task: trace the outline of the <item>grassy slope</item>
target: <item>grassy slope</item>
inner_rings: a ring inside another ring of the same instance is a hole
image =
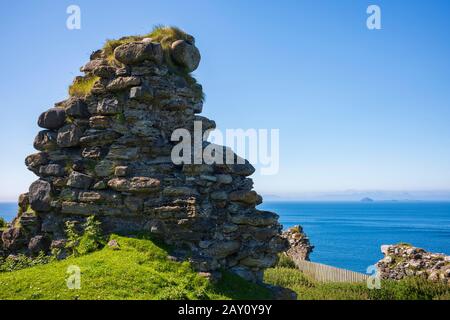
[[[267,289],[247,282],[236,276],[226,273],[218,284],[213,286],[206,280],[193,271],[188,263],[175,262],[168,259],[168,253],[164,248],[156,246],[151,240],[126,238],[117,236],[111,236],[119,242],[121,249],[116,251],[107,247],[101,250],[91,254],[12,272],[0,273],[0,300],[5,299],[251,299],[266,299],[271,297]],[[78,265],[81,270],[81,290],[69,290],[66,285],[66,270],[69,265]]]
[[[0,273],[0,300],[5,299],[267,299],[271,297],[267,289],[247,282],[240,278],[229,273],[224,273],[222,280],[217,284],[213,285],[193,271],[188,263],[175,262],[168,259],[168,250],[147,239],[127,238],[114,235],[111,237],[119,242],[121,249],[116,251],[107,247],[91,254],[12,272]],[[398,282],[382,282],[382,290],[368,290],[365,284],[321,284],[311,280],[298,270],[287,267],[279,267],[265,271],[265,282],[289,288],[295,291],[301,300],[312,299],[350,299],[354,300],[381,299],[450,299],[450,291],[448,287],[414,279]],[[69,265],[78,265],[81,269],[81,290],[69,290],[66,285],[66,270]]]

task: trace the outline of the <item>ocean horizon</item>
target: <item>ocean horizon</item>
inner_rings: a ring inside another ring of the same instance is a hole
[[[404,202],[382,201],[378,202],[320,201],[278,201],[266,201],[257,208],[275,212],[280,215],[280,221],[284,229],[297,225],[301,225],[315,248],[310,257],[311,261],[322,263],[359,272],[365,273],[368,267],[375,264],[383,256],[380,250],[381,245],[405,242],[432,252],[450,254],[450,202],[438,201],[410,201]],[[10,222],[16,215],[18,205],[14,202],[0,203],[0,217]]]
[[[265,201],[258,209],[273,211],[280,215],[280,222],[285,229],[297,225],[301,225],[315,248],[310,257],[311,261],[322,263],[359,272],[365,273],[368,267],[374,264],[383,257],[380,249],[382,245],[387,244],[408,243],[432,252],[450,254],[450,202],[430,201],[415,201],[399,202],[395,201],[365,202],[329,202]]]

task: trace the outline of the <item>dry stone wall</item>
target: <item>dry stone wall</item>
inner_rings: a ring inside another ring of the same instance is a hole
[[[253,189],[253,182],[249,177],[255,170],[247,160],[242,164],[173,164],[170,153],[177,142],[170,141],[174,129],[183,128],[193,132],[195,121],[200,121],[204,131],[215,128],[215,122],[200,115],[203,106],[202,87],[188,74],[199,66],[200,55],[193,38],[188,38],[192,40],[175,39],[169,48],[164,49],[160,43],[150,38],[137,39],[116,47],[112,58],[103,50],[95,51],[86,65],[80,69],[85,75],[75,79],[75,84],[94,83],[87,93],[70,96],[67,100],[58,103],[39,117],[38,124],[42,129],[37,135],[33,145],[39,152],[26,157],[26,167],[40,177],[29,187],[29,192],[20,196],[18,216],[2,235],[3,254],[18,253],[34,254],[64,246],[66,220],[82,223],[90,214],[97,217],[106,233],[144,231],[159,237],[169,244],[189,249],[192,263],[198,271],[210,271],[225,268],[253,281],[261,280],[263,270],[274,265],[277,260],[277,254],[287,247],[286,241],[280,236],[281,228],[276,213],[258,210],[254,207],[263,201]]]

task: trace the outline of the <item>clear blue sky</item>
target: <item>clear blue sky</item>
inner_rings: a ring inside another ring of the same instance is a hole
[[[3,44],[0,53],[1,116],[0,120],[1,158],[0,200],[15,200],[36,177],[26,169],[23,163],[25,156],[33,152],[32,143],[38,129],[36,120],[40,113],[66,97],[67,88],[93,50],[101,47],[105,39],[148,32],[154,24],[177,25],[195,36],[202,55],[201,67],[194,73],[206,91],[205,115],[215,120],[220,128],[280,128],[281,166],[279,175],[266,177],[255,175],[255,187],[259,192],[280,194],[307,191],[320,191],[354,189],[371,190],[450,190],[450,182],[450,1],[366,1],[362,0],[294,1],[131,1],[60,1],[41,0],[1,3],[0,30]],[[369,4],[378,4],[382,11],[382,31],[371,31],[366,28],[366,9]],[[66,7],[74,3],[81,7],[82,29],[70,31],[66,27]]]

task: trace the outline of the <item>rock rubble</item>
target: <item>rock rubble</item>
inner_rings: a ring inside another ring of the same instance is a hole
[[[415,276],[418,277],[423,277],[431,281],[440,281],[447,284],[450,284],[450,256],[437,253],[431,253],[419,248],[406,244],[400,244],[396,245],[384,245],[380,248],[385,257],[376,264],[378,270],[382,279],[388,279],[399,280],[408,277]]]
[[[314,248],[311,244],[309,239],[303,231],[302,227],[297,225],[286,230],[282,232],[282,237],[286,239],[289,245],[288,249],[284,253],[285,255],[291,258],[294,263],[301,260],[305,260],[309,261],[309,256],[311,252],[312,252]]]

